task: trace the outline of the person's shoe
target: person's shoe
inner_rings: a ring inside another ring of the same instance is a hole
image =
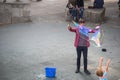
[[[84,72],[88,75],[92,74],[87,70],[84,70]]]
[[[77,70],[76,69],[75,73],[79,73],[81,71]]]

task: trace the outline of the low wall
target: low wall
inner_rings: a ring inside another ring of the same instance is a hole
[[[105,18],[105,8],[101,8],[103,9],[85,9],[84,12],[84,19],[87,21],[95,22],[96,23],[100,23],[104,22]]]
[[[19,23],[31,21],[30,18],[30,11],[29,7],[30,9],[30,4],[28,3],[16,2],[12,2],[14,3],[0,3],[0,24],[8,24]]]

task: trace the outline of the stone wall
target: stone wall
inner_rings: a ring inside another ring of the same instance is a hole
[[[84,12],[84,19],[87,21],[98,23],[100,23],[104,22],[105,18],[105,8],[101,8],[103,9],[85,9]]]
[[[30,4],[28,3],[16,2],[12,2],[14,3],[0,3],[0,24],[9,24],[18,23],[30,21]]]

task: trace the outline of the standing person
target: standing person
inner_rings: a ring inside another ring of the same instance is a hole
[[[102,56],[99,60],[99,64],[98,69],[97,68],[96,74],[99,78],[99,80],[109,80],[107,78],[108,68],[110,63],[110,59],[109,58],[106,64],[106,68],[104,70],[102,65],[103,61],[103,57]]]
[[[88,52],[88,48],[90,44],[89,45],[89,40],[88,33],[93,32],[95,31],[88,28],[84,25],[85,23],[85,21],[84,20],[80,20],[79,22],[79,26],[75,28],[72,28],[69,24],[68,26],[68,30],[72,32],[75,32],[76,34],[75,42],[74,43],[75,48],[76,46],[77,56],[77,68],[75,72],[75,73],[79,73],[80,71],[80,64],[81,60],[80,62],[82,52],[83,52],[84,66],[84,72],[89,75],[90,73],[87,68],[87,62],[88,64],[87,58]]]

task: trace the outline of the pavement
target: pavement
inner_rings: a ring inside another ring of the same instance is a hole
[[[67,28],[67,24],[70,22],[65,21],[65,8],[67,1],[68,0],[44,0],[37,2],[33,1],[29,1],[31,2],[31,16],[32,22],[15,24],[8,25],[2,26],[0,28],[0,80],[98,80],[98,78],[95,74],[95,71],[98,65],[98,61],[101,56],[105,57],[104,58],[104,61],[103,66],[110,57],[111,61],[109,68],[108,77],[109,80],[120,80],[120,56],[119,52],[120,46],[120,42],[119,44],[120,38],[119,36],[120,32],[120,22],[119,24],[120,19],[118,16],[117,0],[105,0],[106,14],[105,16],[106,18],[105,22],[102,24],[102,28],[104,32],[104,34],[103,43],[101,48],[95,47],[91,44],[89,48],[88,57],[88,69],[91,73],[91,75],[87,75],[84,73],[83,66],[83,59],[81,59],[81,73],[76,74],[75,72],[76,66],[76,50],[74,46],[73,47],[74,42],[75,34],[68,31]],[[46,78],[45,75],[45,67],[54,67],[57,69],[56,72],[56,77],[54,78]],[[91,22],[86,22],[86,26],[93,28],[96,24]],[[88,0],[85,1],[85,6],[93,4],[92,3],[92,1]],[[102,51],[103,48],[107,49],[106,53]],[[72,22],[71,25],[73,25]]]

